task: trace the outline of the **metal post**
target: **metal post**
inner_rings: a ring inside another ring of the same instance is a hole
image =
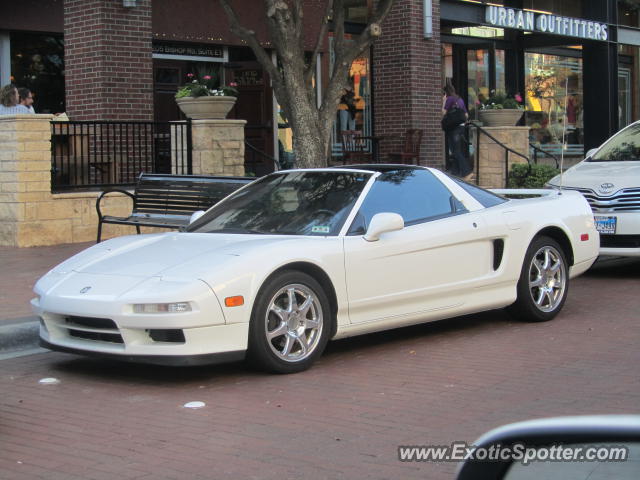
[[[187,125],[186,123],[187,133],[187,172],[190,176],[193,174],[192,163],[192,123],[191,119],[187,119]]]
[[[423,0],[424,20],[424,38],[429,39],[433,37],[433,21],[432,4],[432,0]]]

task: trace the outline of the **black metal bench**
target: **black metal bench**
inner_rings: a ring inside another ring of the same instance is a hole
[[[141,226],[168,228],[178,228],[188,225],[192,213],[199,210],[206,210],[219,201],[234,191],[256,179],[252,177],[239,177],[149,174],[142,173],[139,178],[133,194],[128,191],[120,189],[110,189],[101,193],[96,202],[96,208],[99,220],[97,236],[97,244],[101,241],[102,224],[135,225],[139,235]],[[126,217],[119,217],[103,215],[100,206],[101,201],[104,196],[115,192],[125,194],[133,200],[132,214]]]

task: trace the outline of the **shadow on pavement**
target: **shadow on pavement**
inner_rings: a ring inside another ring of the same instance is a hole
[[[609,277],[618,279],[623,278],[640,278],[640,258],[628,257],[601,257],[596,262],[585,274],[592,277],[607,278]]]
[[[406,341],[418,338],[433,336],[437,342],[437,335],[455,330],[466,333],[492,322],[498,323],[520,323],[512,319],[504,310],[492,310],[486,312],[458,317],[406,327],[393,329],[385,331],[357,336],[335,341],[329,343],[324,354],[326,356],[360,350],[364,351],[368,347],[376,347],[380,345]]]
[[[56,353],[60,358],[51,362],[53,370],[62,373],[94,380],[99,379],[117,383],[134,383],[142,385],[179,385],[202,381],[233,381],[255,379],[273,375],[255,369],[247,363],[241,362],[218,365],[179,367],[163,366],[126,362]],[[326,350],[318,363],[335,360],[345,355],[364,353],[375,348],[431,336],[436,342],[439,334],[457,330],[465,334],[490,322],[499,323],[517,323],[501,309],[487,312],[401,328],[329,342]]]

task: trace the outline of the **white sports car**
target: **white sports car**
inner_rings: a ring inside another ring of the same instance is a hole
[[[596,227],[600,233],[601,248],[600,253],[604,255],[639,257],[640,253],[640,121],[632,124],[618,132],[597,149],[591,150],[583,161],[549,181],[548,186],[578,191],[583,194],[591,206],[595,216]]]
[[[266,370],[288,373],[304,370],[322,353],[328,340],[505,307],[521,320],[548,321],[560,311],[568,294],[569,278],[586,271],[597,257],[599,242],[589,205],[578,192],[529,191],[529,198],[511,200],[429,168],[400,165],[364,165],[355,167],[284,171],[271,174],[241,188],[197,218],[184,232],[120,237],[90,247],[51,270],[35,284],[34,311],[41,317],[41,345],[55,350],[162,364],[189,365],[249,358]]]

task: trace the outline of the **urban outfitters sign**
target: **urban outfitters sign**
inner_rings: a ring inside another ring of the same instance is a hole
[[[512,8],[488,6],[485,13],[486,22],[497,27],[512,28],[527,31],[533,31],[587,39],[604,41],[608,40],[608,28],[606,24],[579,19],[548,14],[543,14]]]

